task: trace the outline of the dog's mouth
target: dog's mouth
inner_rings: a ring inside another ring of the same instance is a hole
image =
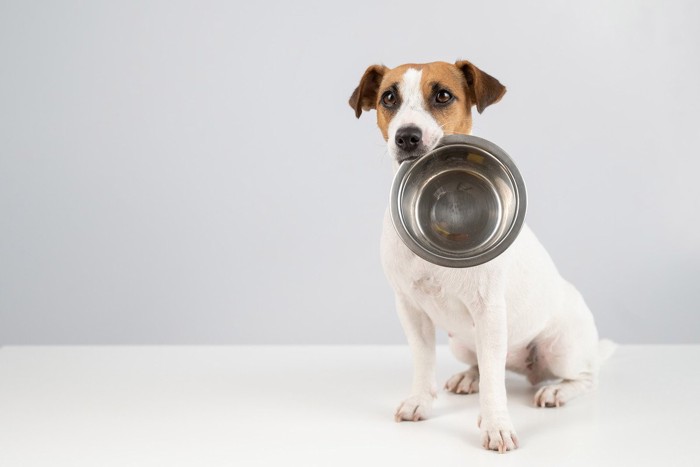
[[[407,155],[401,155],[397,156],[397,160],[399,164],[404,163],[402,162],[412,161],[418,159],[422,154],[420,155],[414,154],[411,154]]]
[[[399,164],[403,162],[410,162],[419,159],[429,153],[434,148],[426,146],[422,146],[415,150],[410,152],[400,151],[396,154],[396,159]]]
[[[412,161],[418,159],[429,152],[431,149],[426,146],[422,146],[417,149],[410,152],[400,151],[396,154],[396,159],[400,165],[402,162]]]

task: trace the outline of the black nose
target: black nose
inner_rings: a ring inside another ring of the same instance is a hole
[[[398,129],[395,136],[395,143],[400,149],[406,152],[412,152],[418,147],[421,141],[422,135],[420,128],[410,125],[412,126],[405,126]]]

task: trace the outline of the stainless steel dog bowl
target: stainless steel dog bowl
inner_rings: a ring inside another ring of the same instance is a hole
[[[506,250],[519,234],[526,213],[526,189],[520,173],[510,157],[500,148],[487,140],[473,136],[451,135],[443,138],[435,149],[417,159],[403,162],[396,173],[391,190],[390,209],[394,227],[407,247],[423,259],[442,266],[459,268],[476,266],[491,260]]]

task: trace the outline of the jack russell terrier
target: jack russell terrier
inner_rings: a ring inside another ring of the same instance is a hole
[[[614,346],[610,341],[600,341],[592,314],[577,289],[560,276],[549,255],[530,229],[525,225],[513,244],[502,254],[489,262],[470,268],[453,269],[432,264],[415,255],[402,241],[395,230],[387,209],[384,219],[381,247],[383,268],[394,290],[397,310],[412,353],[414,372],[411,395],[395,410],[395,421],[418,421],[427,418],[436,394],[435,371],[435,326],[448,331],[450,349],[459,360],[469,365],[469,369],[453,376],[444,384],[447,391],[460,394],[480,393],[480,415],[478,420],[484,448],[503,452],[517,448],[519,444],[507,407],[505,369],[525,375],[533,385],[549,380],[555,380],[537,389],[534,399],[536,407],[558,407],[575,397],[595,387],[600,363],[613,352]],[[404,65],[391,69],[381,65],[371,65],[348,101],[358,119],[363,111],[376,109],[378,126],[388,146],[395,170],[404,161],[420,157],[433,148],[445,134],[471,134],[473,105],[481,113],[504,96],[506,89],[499,81],[467,61]]]

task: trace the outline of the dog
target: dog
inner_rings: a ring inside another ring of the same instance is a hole
[[[549,255],[526,224],[515,241],[503,254],[488,262],[471,268],[447,268],[430,263],[415,255],[401,240],[393,226],[388,209],[384,218],[381,245],[382,266],[395,294],[396,308],[411,351],[414,369],[412,391],[395,412],[395,421],[418,421],[427,418],[437,393],[435,378],[435,326],[448,331],[450,349],[458,359],[471,367],[453,376],[445,383],[445,389],[454,393],[479,393],[480,416],[478,420],[483,448],[503,453],[518,448],[519,442],[507,408],[505,369],[525,375],[533,385],[548,381],[535,392],[534,402],[537,407],[557,407],[596,387],[600,363],[615,347],[610,341],[600,341],[592,313],[575,287],[561,277]],[[392,156],[394,171],[402,162],[420,157],[432,149],[445,134],[471,134],[473,106],[480,114],[488,107],[500,101],[507,89],[496,79],[464,59],[453,63],[405,64],[392,69],[382,65],[369,66],[348,101],[358,119],[363,111],[376,110],[377,124]]]

